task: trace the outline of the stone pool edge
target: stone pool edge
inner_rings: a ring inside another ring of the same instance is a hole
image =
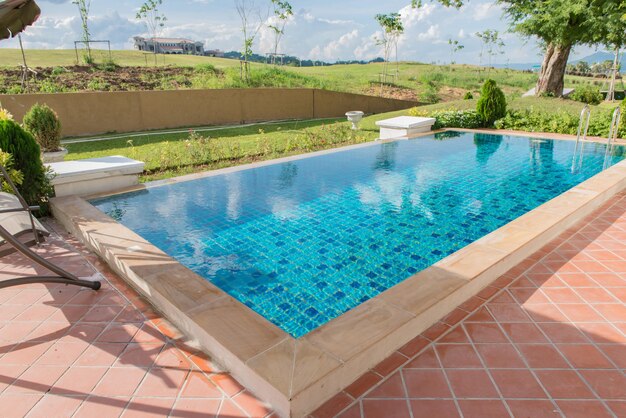
[[[116,222],[81,198],[73,197],[52,199],[53,214],[61,224],[98,254],[125,280],[150,300],[152,304],[191,338],[196,340],[219,362],[229,369],[237,379],[276,409],[281,416],[302,416],[310,412],[488,285],[626,188],[626,159],[519,218],[301,338],[296,340],[207,281],[186,268],[127,228]]]

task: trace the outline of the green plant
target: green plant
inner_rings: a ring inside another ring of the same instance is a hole
[[[1,104],[0,106],[0,120],[13,120],[13,117],[11,113],[7,110],[1,107]]]
[[[10,153],[5,152],[0,149],[0,165],[2,165],[6,171],[11,181],[18,187],[23,184],[24,177],[22,173],[18,170],[14,168],[14,162],[12,157]],[[13,190],[8,183],[2,178],[0,182],[0,187],[1,191],[9,193],[13,193]]]
[[[418,108],[414,108],[409,111],[410,116],[422,116],[435,118],[436,121],[433,127],[435,129],[450,128],[458,128],[475,129],[483,126],[483,120],[476,110],[458,110],[454,109],[440,110],[429,112],[422,111]]]
[[[31,205],[37,205],[41,206],[43,213],[47,213],[47,202],[49,197],[53,195],[53,191],[48,178],[46,170],[40,158],[41,151],[39,146],[32,135],[25,130],[13,120],[0,120],[0,149],[11,154],[13,159],[15,169],[20,171],[23,175],[23,180],[22,184],[18,189],[27,202]]]
[[[24,127],[35,139],[44,152],[54,152],[60,150],[60,144],[61,124],[56,113],[48,106],[44,104],[42,105],[37,103],[28,111],[23,120]]]
[[[494,80],[489,79],[484,83],[480,97],[477,103],[477,113],[481,116],[486,127],[492,127],[495,121],[505,116],[507,107],[506,98],[501,89],[499,88]]]
[[[469,92],[466,92],[464,96],[464,100],[472,100],[474,97],[472,92],[471,91],[467,91]]]
[[[596,105],[601,103],[604,99],[601,93],[599,88],[588,85],[584,85],[576,88],[573,93],[569,97],[570,99],[588,104],[592,104]]]
[[[419,97],[420,97],[420,101],[427,104],[432,104],[436,103],[440,101],[440,97],[438,93],[438,89],[436,87],[429,85],[427,85],[421,93]]]

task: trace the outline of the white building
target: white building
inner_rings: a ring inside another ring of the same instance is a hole
[[[204,44],[201,42],[196,42],[187,39],[173,38],[152,38],[134,37],[135,45],[135,49],[148,52],[155,52],[163,54],[176,54],[199,55],[204,55]]]

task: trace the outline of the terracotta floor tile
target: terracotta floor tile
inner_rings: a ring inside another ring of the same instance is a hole
[[[142,418],[170,416],[170,412],[172,409],[176,400],[175,398],[147,398],[135,397],[130,402],[121,416],[125,418]],[[204,413],[210,416],[210,409]]]
[[[573,322],[603,322],[604,320],[590,305],[584,304],[563,304],[559,306],[560,310],[564,313],[569,320]]]
[[[116,323],[108,326],[97,339],[98,342],[121,343],[127,343],[132,341],[134,336],[138,331],[140,327],[138,324],[116,324]]]
[[[53,344],[51,348],[44,353],[37,361],[37,364],[48,365],[64,365],[69,366],[73,364],[89,346],[89,342],[58,342]]]
[[[549,299],[538,289],[534,288],[519,288],[517,289],[509,289],[515,300],[521,305],[537,303],[550,303]]]
[[[361,406],[360,403],[356,403],[350,407],[338,416],[338,418],[362,418],[361,410]],[[273,415],[269,417],[268,418],[279,418],[277,415],[274,417]]]
[[[30,367],[13,382],[12,385],[5,389],[5,393],[47,393],[59,378],[67,371],[67,367],[63,366],[46,366],[34,365]]]
[[[39,326],[39,322],[31,322],[8,322],[1,328],[0,333],[0,341],[3,342],[18,343],[28,339],[26,337],[30,334]]]
[[[442,371],[440,370],[403,370],[402,372],[406,386],[408,397],[413,398],[451,398],[452,396]]]
[[[87,396],[79,396],[73,397],[50,395],[46,395],[31,409],[28,415],[29,418],[35,418],[39,417],[43,418],[58,417],[70,417],[75,412]]]
[[[12,348],[12,350],[0,358],[0,364],[20,364],[29,365],[35,363],[39,357],[45,353],[52,345],[52,342],[46,342],[42,343],[27,343],[19,344]]]
[[[405,397],[407,396],[404,387],[401,374],[398,372],[393,374],[379,384],[366,394],[365,397],[367,399],[375,399],[398,398]]]
[[[568,401],[560,400],[556,403],[567,418],[608,418],[612,416],[602,403],[595,401]]]
[[[562,345],[558,345],[557,348],[574,367],[580,369],[612,369],[614,367],[602,352],[592,345],[584,344],[566,344]]]
[[[248,414],[241,409],[236,403],[230,400],[224,399],[220,407],[220,410],[217,417],[224,418],[247,418]],[[255,418],[261,418],[259,417],[252,417]]]
[[[438,344],[457,344],[468,343],[470,342],[462,326],[457,326],[447,334],[438,340]]]
[[[93,389],[107,371],[108,369],[104,367],[72,367],[62,376],[55,383],[50,393],[60,395],[89,395]]]
[[[605,399],[623,400],[626,399],[626,377],[623,372],[614,370],[581,370],[580,372],[585,379],[599,396]]]
[[[564,274],[560,275],[561,280],[566,284],[571,287],[577,288],[580,287],[592,287],[597,286],[597,283],[584,273],[572,273],[568,274]]]
[[[464,323],[475,322],[495,322],[495,320],[491,314],[485,307],[481,307],[481,308],[467,318],[464,322]]]
[[[116,316],[120,313],[123,308],[119,306],[95,306],[85,314],[81,319],[84,322],[109,322],[113,321]]]
[[[595,399],[595,395],[591,391],[582,379],[572,370],[536,370],[535,372],[541,382],[548,392],[551,397],[557,399]]]
[[[464,325],[465,329],[471,340],[475,343],[506,343],[509,341],[496,324],[486,323],[466,323]]]
[[[220,390],[201,372],[193,371],[188,376],[183,390],[180,396],[184,398],[214,398],[218,399],[224,396]]]
[[[404,400],[373,400],[365,399],[362,404],[363,410],[363,416],[366,418],[376,418],[380,417],[393,418],[411,418],[411,414],[409,411],[408,401]]]
[[[594,307],[607,320],[611,322],[621,322],[626,323],[626,305],[622,304],[612,304],[604,303],[594,305]]]
[[[6,416],[8,418],[14,418],[25,417],[27,414],[33,407],[44,396],[41,394],[31,394],[27,395],[23,394],[14,394],[4,393],[0,395],[0,405],[2,405],[2,411]]]
[[[530,371],[526,370],[503,370],[491,370],[491,374],[504,398],[509,399],[536,399],[547,398],[546,394]]]
[[[124,366],[151,367],[164,346],[159,343],[155,344],[133,343],[129,343],[120,355],[115,363],[116,366]]]
[[[553,304],[524,304],[524,309],[533,320],[539,323],[552,323],[567,322],[568,320],[566,316]]]
[[[90,396],[85,400],[77,411],[75,417],[79,418],[84,417],[86,418],[91,417],[99,417],[103,418],[108,417],[119,417],[127,406],[129,401],[129,397],[110,397]]]
[[[442,345],[438,344],[435,347],[442,365],[445,368],[482,368],[482,364],[472,345],[466,344],[446,344]]]
[[[542,288],[543,293],[554,303],[558,304],[561,303],[583,303],[583,300],[572,290],[568,288]]]
[[[609,345],[599,345],[600,350],[620,368],[626,369],[626,345],[619,344],[613,344]]]
[[[117,360],[119,355],[125,350],[126,344],[112,343],[93,343],[81,355],[76,362],[76,365],[81,366],[110,366]]]
[[[548,341],[539,328],[535,325],[531,323],[506,323],[501,325],[505,332],[514,343],[547,343]]]
[[[387,359],[380,363],[375,367],[373,369],[375,372],[383,376],[386,376],[398,369],[402,365],[408,361],[408,358],[403,355],[399,352],[393,352]]]
[[[340,412],[352,404],[353,400],[350,396],[343,392],[340,392],[332,398],[311,414],[314,418],[331,418],[336,416]],[[177,403],[175,410],[179,409]]]
[[[102,324],[78,323],[70,328],[67,332],[65,336],[60,339],[60,341],[69,342],[78,342],[80,341],[91,342],[95,341],[98,336],[104,331],[106,325]]]
[[[377,374],[372,372],[367,372],[354,382],[343,390],[353,397],[358,398],[383,379]]]
[[[460,417],[457,407],[452,400],[410,400],[410,404],[414,418],[433,418],[437,417],[446,418],[453,418]]]
[[[560,416],[558,410],[553,403],[547,400],[508,400],[506,401],[514,417],[535,418],[559,418]]]
[[[400,353],[408,357],[412,357],[418,353],[431,342],[422,336],[418,336],[398,350]]]
[[[499,400],[459,400],[459,406],[462,411],[464,418],[497,418],[508,417],[509,415],[503,402]]]
[[[613,326],[608,323],[577,323],[576,326],[591,340],[596,343],[603,344],[613,344],[615,343],[626,344],[626,335],[616,328],[619,324]]]
[[[617,417],[626,417],[626,400],[624,401],[611,401],[607,402],[609,407]]]
[[[450,325],[446,324],[442,322],[438,322],[423,332],[421,335],[429,340],[434,341],[451,329]],[[482,301],[481,302],[482,305]]]
[[[569,369],[570,367],[563,357],[552,345],[544,344],[517,344],[518,349],[531,368],[538,369],[548,368],[551,369]]]
[[[439,368],[440,364],[432,347],[428,348],[428,349],[404,366],[403,369],[410,369],[433,368]]]
[[[486,367],[491,369],[504,368],[525,368],[525,364],[513,345],[509,344],[476,344],[476,349],[485,363]]]
[[[171,417],[187,417],[191,418],[200,416],[209,418],[212,417],[216,417],[222,402],[214,399],[179,399],[174,406],[171,413]],[[134,408],[137,412],[143,412],[146,406],[139,406],[139,405]]]
[[[457,370],[451,369],[446,371],[447,376],[454,394],[458,398],[498,398],[499,396],[488,375],[485,370]]]
[[[584,334],[573,325],[566,323],[543,323],[538,325],[547,335],[550,340],[555,343],[587,343],[588,341]]]
[[[181,390],[189,372],[186,370],[182,370],[159,368],[154,368],[150,370],[137,391],[136,396],[145,397],[176,397]]]
[[[231,376],[225,372],[221,374],[217,374],[210,376],[211,381],[216,385],[229,396],[231,397],[244,390],[244,387]]]
[[[94,394],[102,396],[131,396],[136,390],[147,373],[145,369],[130,367],[126,367],[122,368],[113,368],[109,370],[95,388],[93,392]]]

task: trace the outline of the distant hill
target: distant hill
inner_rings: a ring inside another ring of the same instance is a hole
[[[598,51],[593,54],[586,57],[581,58],[577,60],[573,60],[568,63],[575,64],[579,62],[586,62],[591,65],[598,63],[601,63],[607,61],[614,61],[614,53],[610,52],[602,51]],[[625,53],[622,53],[620,59],[623,59]]]

